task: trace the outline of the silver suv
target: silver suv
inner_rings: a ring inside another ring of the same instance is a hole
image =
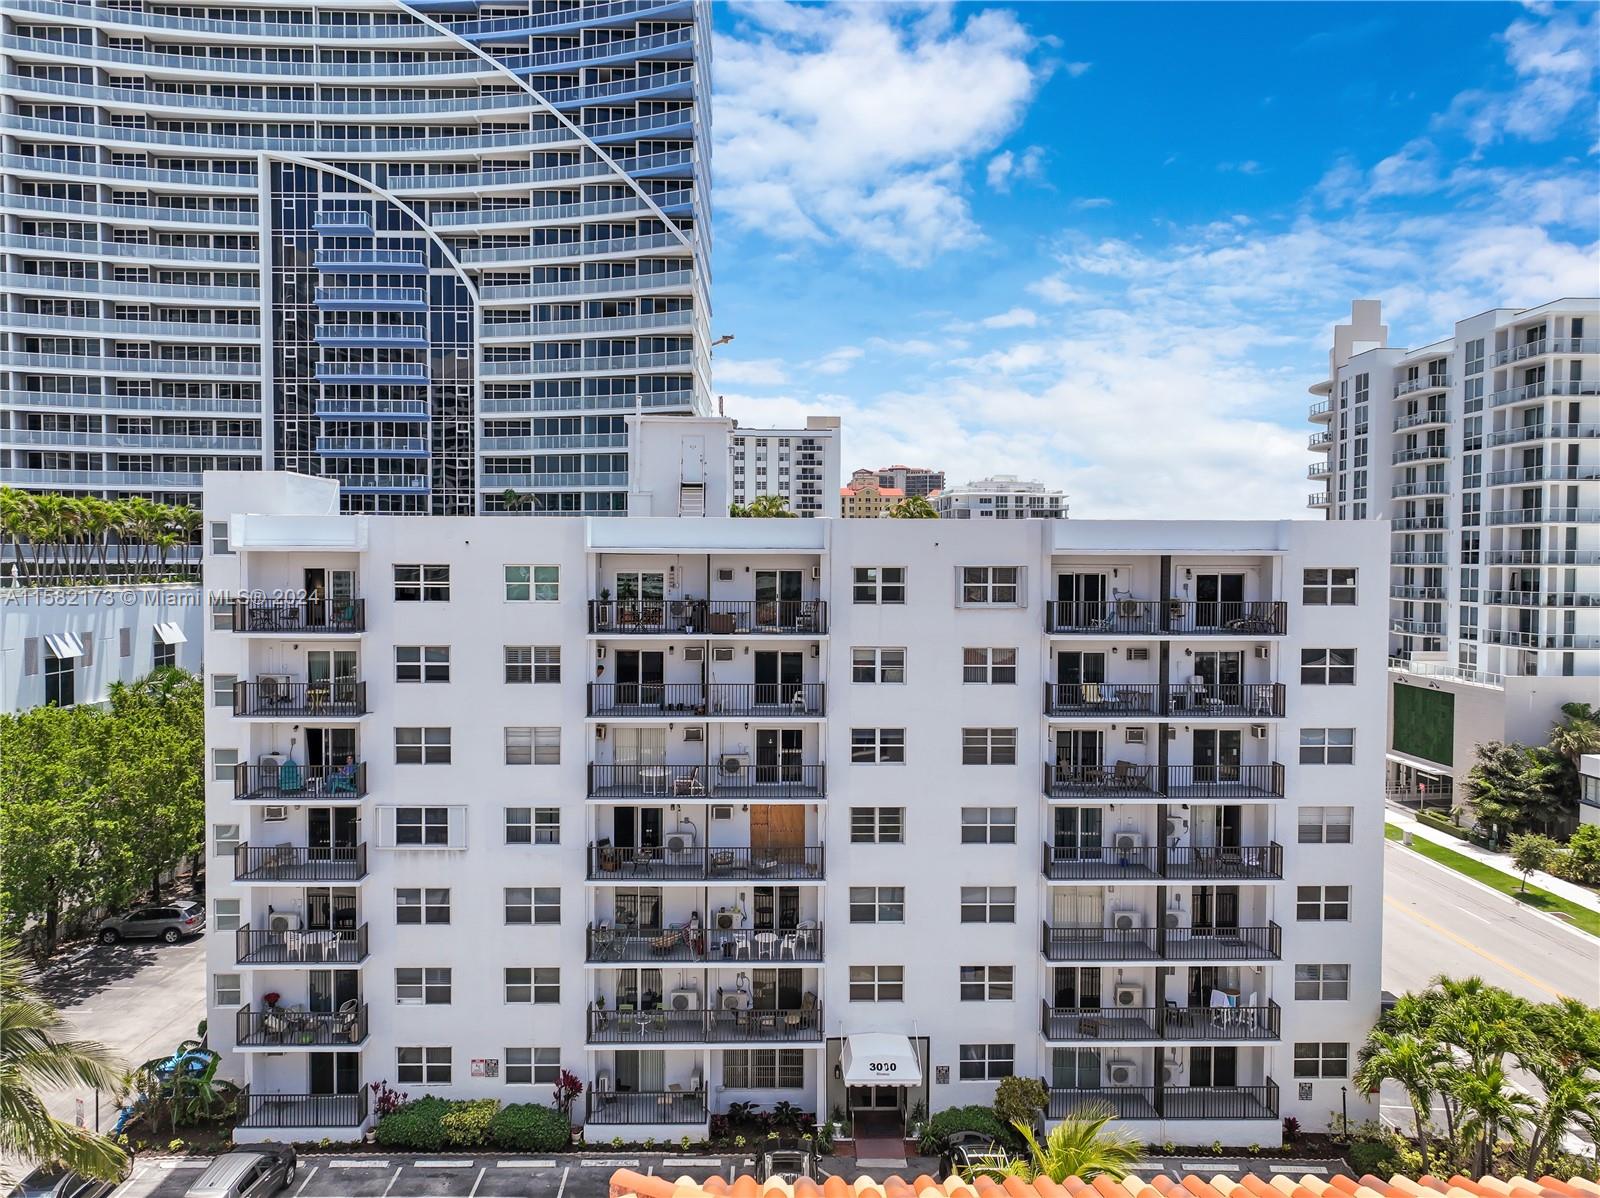
[[[175,944],[185,937],[203,932],[205,920],[204,909],[200,904],[191,902],[177,902],[169,904],[140,908],[123,915],[110,917],[100,923],[97,938],[101,944],[114,944],[123,939],[159,939],[169,944]]]

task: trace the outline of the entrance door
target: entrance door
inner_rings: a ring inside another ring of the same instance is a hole
[[[1061,783],[1081,785],[1100,778],[1104,759],[1104,733],[1100,731],[1058,729],[1056,733],[1056,779]]]
[[[1083,683],[1100,683],[1106,680],[1106,655],[1102,652],[1086,652],[1065,651],[1057,653],[1057,681],[1065,686],[1073,687]]]
[[[660,706],[664,703],[664,653],[658,650],[616,650],[617,704]]]
[[[1231,620],[1243,618],[1243,596],[1245,575],[1241,573],[1203,573],[1196,575],[1196,624],[1201,627],[1219,627]]]
[[[852,1116],[862,1113],[896,1113],[900,1111],[905,1088],[894,1086],[868,1086],[850,1086],[848,1092],[850,1109]]]
[[[357,925],[356,894],[354,890],[316,887],[306,889],[306,925],[309,930],[353,930]]]
[[[329,728],[307,727],[306,732],[306,745],[307,765],[313,770],[328,772],[356,760],[356,730],[352,728]]]
[[[352,1095],[358,1093],[363,1085],[360,1079],[360,1054],[349,1052],[331,1053],[309,1053],[309,1076],[308,1093],[315,1095]]]
[[[757,627],[774,628],[796,627],[802,599],[802,575],[800,570],[756,570],[755,575],[755,597],[756,601],[754,622]]]
[[[755,655],[754,677],[755,681],[755,704],[766,706],[789,706],[799,694],[803,675],[803,654],[797,651],[758,651]]]
[[[1057,575],[1057,624],[1066,627],[1088,627],[1104,619],[1107,609],[1107,579],[1103,573],[1080,573]]]
[[[1097,808],[1056,808],[1054,815],[1054,828],[1052,844],[1052,857],[1058,861],[1097,861],[1101,859],[1103,824],[1103,812]]]
[[[662,844],[663,812],[659,808],[622,805],[614,809],[613,841],[617,848],[659,848]]]
[[[1240,890],[1238,886],[1195,886],[1192,892],[1192,927],[1195,935],[1224,933],[1239,929],[1239,906]]]
[[[756,729],[756,761],[755,780],[758,784],[797,783],[802,780],[803,731],[798,728],[780,729]]]
[[[1238,1049],[1234,1047],[1198,1047],[1190,1049],[1189,1072],[1189,1084],[1194,1087],[1217,1088],[1233,1087],[1237,1085],[1237,1069]]]
[[[1195,783],[1237,781],[1241,775],[1242,733],[1236,729],[1197,729],[1192,733],[1194,776]]]
[[[798,927],[800,917],[799,888],[791,886],[756,886],[752,890],[753,908],[753,927],[759,931],[782,931],[793,930]]]
[[[756,850],[802,850],[805,845],[805,809],[799,804],[752,804],[750,811],[750,829],[752,848]],[[794,859],[799,860],[797,852]]]
[[[350,650],[315,650],[307,652],[308,697],[320,692],[336,703],[350,703],[354,701],[357,669],[357,654]]]

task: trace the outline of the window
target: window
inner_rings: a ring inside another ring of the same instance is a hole
[[[1352,605],[1357,604],[1356,580],[1357,572],[1355,568],[1308,568],[1303,571],[1302,603],[1307,606]]]
[[[1017,809],[1013,807],[963,807],[961,813],[961,844],[1014,844],[1016,840]]]
[[[504,1082],[509,1085],[555,1084],[560,1072],[560,1049],[556,1047],[509,1047],[504,1050]]]
[[[1301,649],[1301,684],[1306,685],[1354,685],[1356,652],[1354,648],[1341,649]]]
[[[394,845],[399,846],[446,846],[450,843],[449,809],[445,807],[396,807],[394,811]]]
[[[507,602],[558,602],[560,589],[558,566],[506,565],[504,569],[504,597]]]
[[[903,1002],[904,988],[904,967],[899,965],[850,965],[849,970],[849,997],[851,1001],[874,1002]]]
[[[236,824],[214,824],[213,829],[213,852],[216,857],[232,856],[241,842],[240,825]]]
[[[1013,1075],[1015,1053],[1014,1044],[963,1044],[959,1046],[959,1076],[961,1080],[996,1080]]]
[[[962,733],[962,764],[995,765],[1012,765],[1016,763],[1017,730],[1013,728],[963,728]]]
[[[164,642],[159,635],[152,633],[152,668],[159,669],[176,667],[176,645]]]
[[[531,684],[533,680],[533,646],[504,646],[504,681],[508,684]]]
[[[560,813],[558,808],[507,807],[504,812],[505,844],[559,844]]]
[[[1298,842],[1304,844],[1352,844],[1353,806],[1304,806],[1298,810]]]
[[[851,812],[851,843],[904,843],[904,807],[852,807]]]
[[[851,886],[849,890],[850,922],[855,923],[904,923],[905,891],[903,887]]]
[[[556,967],[506,967],[504,971],[504,1001],[509,1004],[558,1004],[560,1000],[560,970]]]
[[[1020,598],[1021,568],[1016,566],[967,566],[961,568],[961,605],[1018,605]]]
[[[213,931],[221,932],[237,930],[241,925],[241,904],[238,898],[215,898],[213,902],[211,925]]]
[[[1294,1048],[1293,1075],[1297,1078],[1344,1078],[1348,1076],[1348,1042],[1295,1042]]]
[[[228,521],[216,521],[210,523],[210,552],[215,555],[227,555],[232,553],[229,534],[230,530]]]
[[[397,1080],[400,1084],[425,1085],[449,1085],[451,1081],[452,1048],[448,1046],[429,1047],[397,1047]]]
[[[446,565],[403,565],[397,564],[393,566],[394,584],[394,597],[396,601],[428,601],[441,602],[450,600],[450,567]]]
[[[1348,921],[1349,917],[1351,888],[1347,885],[1331,885],[1327,886],[1303,885],[1297,887],[1296,902],[1296,918],[1301,921]]]
[[[728,1089],[803,1089],[805,1084],[804,1049],[754,1049],[723,1052],[723,1088]]]
[[[451,762],[451,729],[447,727],[396,727],[395,732],[396,764],[447,764]]]
[[[450,679],[450,646],[397,646],[395,647],[396,683],[448,683]]]
[[[905,730],[901,728],[852,728],[851,733],[851,763],[883,764],[894,763],[903,764],[905,760]]]
[[[960,888],[961,923],[1015,923],[1016,888],[1011,886],[1003,887],[964,886]]]
[[[900,684],[905,682],[906,649],[902,648],[857,647],[852,649],[852,683],[865,683]]]
[[[395,1002],[400,1005],[449,1005],[451,1001],[451,970],[447,968],[434,968],[407,967],[395,969]]]
[[[47,654],[45,662],[45,704],[66,707],[75,705],[75,658],[63,658]]]
[[[556,727],[509,727],[504,730],[504,758],[507,765],[551,765],[560,763],[560,729]]]
[[[1300,764],[1353,764],[1354,728],[1302,728],[1300,732]]]
[[[902,567],[855,567],[853,574],[853,603],[858,604],[904,604],[906,599],[906,569]]]
[[[233,602],[227,598],[213,599],[210,605],[210,627],[212,631],[230,632],[234,630]],[[121,656],[126,657],[131,653],[131,630],[122,630],[121,643]]]
[[[1017,652],[1016,648],[963,648],[963,682],[982,684],[1015,684],[1017,679]]]
[[[959,971],[961,1001],[1011,1001],[1014,996],[1014,967],[1009,965],[971,966],[960,966]]]
[[[212,751],[212,780],[218,782],[229,782],[233,781],[238,763],[238,751],[234,749],[225,749],[219,748]]]
[[[450,890],[446,888],[396,888],[396,923],[402,925],[414,925],[429,924],[448,925],[450,921]]]
[[[533,668],[532,681],[539,684],[558,684],[561,680],[561,651],[559,646],[534,646],[533,650],[532,663]]]
[[[242,1000],[241,974],[219,973],[213,975],[213,1005],[220,1007],[237,1007]]]
[[[560,924],[560,889],[556,887],[523,888],[504,888],[504,918],[507,925]]]
[[[1295,969],[1295,1000],[1300,1001],[1329,1001],[1346,1000],[1349,996],[1349,966],[1345,964],[1296,964]]]
[[[238,678],[234,675],[228,675],[218,674],[211,677],[211,705],[215,707],[232,708],[234,700],[234,689]]]

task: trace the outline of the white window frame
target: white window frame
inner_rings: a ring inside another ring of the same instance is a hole
[[[978,565],[958,567],[958,607],[1021,607],[1025,605],[1026,567],[1019,565]]]
[[[508,1085],[552,1085],[558,1080],[561,1069],[561,1049],[557,1047],[531,1047],[508,1047],[504,1048],[504,1082]]]
[[[1352,887],[1346,884],[1297,885],[1295,904],[1297,922],[1349,922],[1351,915]]]
[[[396,1005],[409,1006],[425,1006],[452,1005],[452,970],[448,967],[407,966],[394,968],[394,992]]]
[[[1358,570],[1353,567],[1319,567],[1303,569],[1302,596],[1302,606],[1353,606],[1357,604],[1357,586]]]
[[[211,521],[209,525],[210,551],[214,555],[232,555],[234,551],[231,546],[230,533],[230,523],[226,521]]]
[[[861,806],[851,808],[851,824],[850,841],[854,844],[905,844],[906,808],[894,806]]]
[[[904,1002],[905,974],[904,965],[850,965],[848,969],[848,999],[853,1002]]]
[[[962,651],[962,684],[1001,685],[1013,685],[1017,682],[1018,650],[1014,647],[964,647]]]
[[[396,563],[392,566],[394,598],[395,602],[448,602],[451,596],[451,567],[447,564]]]
[[[452,760],[452,731],[451,727],[415,726],[398,726],[394,729],[396,765],[427,765],[450,764]]]
[[[243,842],[241,825],[237,823],[221,823],[212,825],[212,847],[213,857],[232,857],[237,849]]]
[[[904,684],[906,680],[906,649],[902,647],[863,647],[852,647],[851,683],[893,685]]]
[[[961,886],[960,891],[960,922],[964,924],[1012,924],[1016,923],[1017,886]]]
[[[856,605],[903,605],[907,599],[907,568],[903,566],[857,566],[852,569],[852,602]]]
[[[1356,680],[1357,649],[1353,648],[1305,648],[1301,650],[1300,680],[1302,685],[1321,685],[1325,686],[1354,685]],[[1348,660],[1334,660],[1336,655],[1347,655]]]
[[[1348,1001],[1350,986],[1350,965],[1341,963],[1318,963],[1314,964],[1296,964],[1294,968],[1294,997],[1296,1001]]]
[[[888,765],[904,765],[906,760],[905,753],[906,728],[851,728],[851,764]]]
[[[1311,805],[1300,807],[1297,814],[1297,844],[1332,844],[1347,845],[1353,842],[1354,808],[1347,805]],[[1308,836],[1308,831],[1316,834]]]
[[[901,924],[905,923],[906,888],[902,886],[850,886],[848,896],[849,922],[853,924]]]
[[[555,926],[560,924],[560,887],[503,887],[503,917],[506,926]]]
[[[239,753],[237,749],[225,748],[213,748],[211,755],[211,780],[215,782],[233,782],[235,775],[235,770],[239,762]]]
[[[217,932],[236,931],[243,925],[242,904],[240,898],[228,897],[213,897],[210,930]]]
[[[991,1081],[1013,1076],[1015,1072],[1015,1043],[973,1043],[958,1045],[958,1079],[965,1081]]]
[[[212,1005],[221,1008],[237,1008],[242,1002],[242,975],[237,973],[214,973],[212,977]]]
[[[1354,763],[1354,749],[1355,729],[1351,727],[1300,728],[1299,755],[1299,765],[1346,765]]]
[[[451,848],[451,810],[449,806],[401,805],[393,807],[393,848]]]
[[[1349,1075],[1349,1061],[1350,1055],[1348,1042],[1294,1042],[1292,1066],[1293,1077],[1299,1080],[1324,1079],[1346,1079]]]
[[[394,645],[395,679],[397,684],[448,683],[451,679],[451,651],[449,645]]]
[[[1003,806],[963,806],[961,810],[961,826],[960,841],[963,845],[976,844],[997,844],[1014,845],[1017,841],[1017,822],[1018,808]]]
[[[1013,765],[1017,764],[1018,728],[982,728],[962,727],[961,764],[995,766]]]
[[[560,598],[560,566],[551,564],[520,563],[503,565],[503,596],[506,603],[557,603]]]
[[[236,675],[228,674],[212,674],[211,680],[210,705],[214,708],[232,708],[234,700],[234,688],[238,680]]]
[[[453,1053],[451,1046],[398,1046],[396,1050],[396,1075],[398,1084],[414,1086],[448,1086],[452,1083]]]
[[[397,887],[395,891],[395,922],[397,926],[448,926],[451,921],[451,889],[439,887]],[[417,911],[417,918],[402,917],[401,911]],[[442,911],[444,917],[440,919],[429,917]]]
[[[961,1002],[1015,1001],[1015,966],[1008,965],[974,965],[958,967],[958,993]]]
[[[503,647],[504,673],[504,683],[508,685],[531,685],[533,681],[533,645],[508,645]]]

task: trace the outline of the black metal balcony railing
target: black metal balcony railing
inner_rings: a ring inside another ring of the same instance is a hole
[[[673,851],[663,847],[644,848],[591,844],[588,850],[588,880],[631,882],[635,880],[744,881],[774,881],[821,880],[824,870],[824,848],[820,846],[756,848],[748,847],[697,847]]]
[[[238,1094],[239,1126],[249,1128],[340,1128],[359,1127],[365,1123],[368,1114],[367,1093],[365,1087],[352,1094],[314,1094],[256,1093],[247,1084]]]
[[[365,608],[363,599],[308,599],[296,601],[237,598],[232,603],[232,629],[238,632],[271,632],[313,634],[322,633],[356,633],[365,631]]]
[[[588,796],[599,799],[669,797],[677,801],[758,800],[763,802],[786,799],[817,800],[825,796],[825,766],[808,764],[752,765],[734,761],[689,765],[623,765],[591,764],[588,768]]]
[[[1157,635],[1161,627],[1157,600],[1122,599],[1110,601],[1050,601],[1045,604],[1045,625],[1047,633],[1075,635]]]
[[[236,930],[236,963],[249,965],[278,964],[360,963],[368,957],[368,925],[353,928],[286,930],[253,929],[247,925]]]
[[[1045,603],[1046,632],[1067,635],[1200,636],[1274,636],[1286,633],[1287,604],[1281,601],[1209,601],[1117,599],[1100,601],[1057,601]]]
[[[1056,798],[1099,798],[1172,797],[1194,802],[1214,799],[1280,797],[1284,794],[1284,772],[1282,764],[1243,765],[1157,766],[1120,761],[1110,765],[1067,765],[1047,762],[1043,767],[1043,788],[1045,795]]]
[[[591,1087],[586,1093],[586,1124],[646,1125],[651,1124],[692,1125],[708,1122],[708,1111],[705,1092],[700,1090],[671,1090],[656,1092],[597,1090]]]
[[[1225,1087],[1110,1086],[1086,1089],[1050,1087],[1047,1117],[1052,1120],[1068,1118],[1076,1111],[1088,1106],[1108,1104],[1119,1118],[1137,1120],[1278,1119],[1278,1088],[1271,1079],[1264,1085]]]
[[[823,930],[821,926],[786,929],[692,929],[684,927],[656,929],[616,928],[602,924],[586,928],[587,961],[592,963],[681,961],[708,962],[820,962],[823,958]]]
[[[735,601],[731,600],[603,600],[589,602],[589,632],[621,635],[666,634],[710,636],[777,635],[822,635],[828,631],[826,600]]]
[[[1277,960],[1281,955],[1281,929],[1274,922],[1262,927],[1138,927],[1123,929],[1104,927],[1065,927],[1042,924],[1041,950],[1048,961],[1101,960],[1124,961],[1153,960],[1207,961],[1212,960]]]
[[[1280,1037],[1281,1009],[1271,1000],[1264,1006],[1241,1007],[1201,1006],[1124,1007],[1093,1009],[1055,1007],[1042,1003],[1041,1032],[1047,1040],[1077,1042],[1086,1041],[1213,1040],[1276,1041]]]
[[[351,718],[367,714],[366,684],[354,678],[341,678],[315,682],[290,682],[274,679],[234,683],[234,715],[282,718]]]
[[[1200,682],[1148,683],[1090,682],[1045,684],[1044,713],[1051,717],[1134,718],[1179,715],[1186,719],[1213,718],[1245,720],[1283,717],[1286,691],[1282,683],[1216,683]]]
[[[1221,847],[1168,847],[1164,845],[1119,848],[1114,845],[1065,846],[1042,844],[1042,872],[1049,880],[1062,881],[1165,879],[1198,880],[1273,880],[1282,876],[1282,850],[1280,845]]]
[[[364,843],[351,846],[297,847],[289,845],[255,846],[245,843],[236,847],[234,853],[234,881],[239,882],[309,883],[358,881],[367,874],[367,849]]]
[[[824,714],[825,684],[819,683],[590,683],[588,689],[588,715],[622,719],[647,717],[660,718],[717,715],[775,718],[787,716],[819,716]]]
[[[368,1034],[368,1004],[360,1003],[347,1012],[314,1012],[276,1008],[254,1010],[247,1004],[236,1013],[236,1044],[241,1047],[294,1048],[336,1047],[343,1048],[364,1043]]]
[[[822,1039],[822,1013],[819,1007],[808,1009],[768,1010],[714,1010],[680,1011],[659,1009],[646,1011],[589,1010],[587,1037],[590,1044],[661,1044],[714,1042],[813,1042]]]
[[[367,793],[366,763],[354,762],[334,766],[306,765],[285,762],[274,765],[239,763],[234,768],[234,798],[239,801],[278,803],[329,802],[356,801]]]

